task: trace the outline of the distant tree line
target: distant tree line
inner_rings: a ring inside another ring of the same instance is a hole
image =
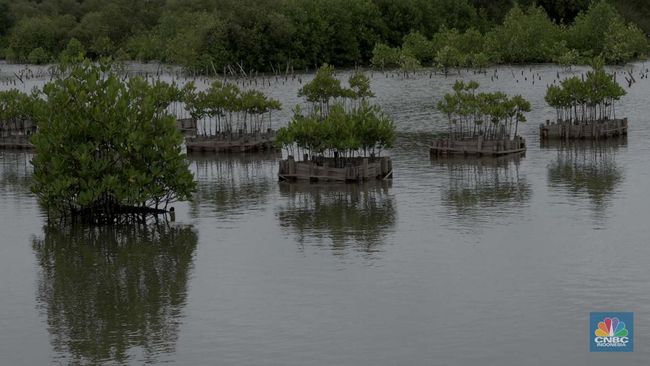
[[[580,12],[570,25],[555,24],[542,7],[534,6],[524,9],[517,4],[506,14],[502,23],[483,33],[473,27],[463,31],[443,26],[430,38],[419,32],[412,32],[405,36],[401,47],[391,47],[380,42],[374,47],[372,61],[373,66],[411,69],[420,65],[437,66],[446,72],[453,67],[470,67],[481,69],[489,64],[504,63],[529,63],[552,62],[566,66],[589,63],[594,57],[601,57],[608,64],[622,63],[646,56],[648,51],[648,39],[641,29],[632,23],[626,23],[613,6],[603,0],[591,4],[585,12]]]
[[[611,0],[613,5],[599,2],[590,5],[589,0],[520,0],[516,6],[513,0],[161,0],[0,0],[0,57],[12,62],[45,63],[58,60],[62,55],[84,53],[92,58],[111,56],[116,59],[158,61],[180,65],[205,73],[264,71],[285,71],[289,69],[313,69],[325,63],[337,66],[369,65],[373,60],[382,63],[376,52],[383,50],[397,50],[397,64],[404,67],[433,64],[480,66],[495,62],[577,61],[581,58],[602,54],[607,62],[623,62],[644,54],[648,45],[642,29],[626,21],[633,18],[643,23],[650,12],[650,5],[642,1]]]

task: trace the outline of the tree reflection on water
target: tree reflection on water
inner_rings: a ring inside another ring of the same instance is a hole
[[[519,170],[521,156],[509,156],[511,157],[493,158],[488,157],[478,158],[432,158],[432,164],[448,174],[449,184],[442,189],[442,203],[450,210],[452,214],[462,219],[467,219],[474,225],[479,223],[474,219],[481,216],[486,217],[501,216],[520,206],[529,200],[532,194],[532,190],[529,183]]]
[[[221,217],[226,217],[267,203],[267,197],[276,183],[277,165],[276,161],[277,155],[272,154],[214,155],[205,155],[195,154],[188,156],[190,170],[194,172],[198,185],[192,204],[192,209],[196,216],[200,206],[206,207]]]
[[[103,227],[67,227],[45,226],[42,238],[33,238],[33,246],[39,266],[37,301],[41,310],[47,317],[48,329],[54,351],[68,363],[77,364],[156,362],[165,355],[173,354],[178,336],[179,326],[187,296],[187,287],[198,237],[192,227],[170,226],[166,223]]]
[[[301,244],[312,243],[320,246],[326,241],[331,241],[331,249],[341,251],[352,245],[358,250],[369,253],[378,250],[377,246],[382,243],[386,234],[394,229],[396,218],[396,211],[390,191],[391,181],[369,182],[361,184],[335,184],[284,183],[280,185],[280,192],[286,203],[278,210],[277,215],[282,227],[295,235]]]
[[[561,141],[544,143],[543,147],[556,150],[556,157],[548,166],[548,183],[551,188],[565,188],[570,196],[576,198],[582,198],[587,197],[592,204],[595,213],[602,213],[607,206],[610,198],[615,192],[618,185],[622,182],[624,177],[622,169],[616,163],[616,154],[619,148],[627,145],[627,140],[623,138],[610,140],[592,141]]]
[[[30,162],[33,156],[32,152],[14,151],[0,151],[0,192],[14,193],[22,196],[30,193],[31,178],[33,174],[33,168]]]

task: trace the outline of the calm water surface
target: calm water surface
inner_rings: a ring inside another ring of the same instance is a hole
[[[278,155],[219,156],[197,155],[188,157],[199,184],[194,201],[177,204],[177,222],[114,228],[49,228],[30,189],[30,153],[0,150],[0,365],[171,363],[181,365],[581,365],[609,363],[644,365],[650,357],[650,190],[650,81],[638,78],[616,111],[630,118],[630,137],[606,143],[540,144],[537,135],[538,123],[555,115],[542,101],[546,85],[556,78],[558,70],[551,66],[499,67],[497,77],[464,73],[461,78],[478,80],[484,89],[523,94],[535,106],[522,130],[530,146],[525,157],[502,160],[430,160],[426,146],[436,132],[445,131],[445,120],[433,107],[456,79],[427,74],[412,79],[375,73],[372,80],[378,101],[395,118],[399,133],[398,144],[390,153],[394,160],[395,180],[362,185],[280,184],[276,180]],[[635,311],[636,352],[629,354],[589,354],[589,311]],[[263,89],[284,102],[285,111],[275,115],[276,122],[286,121],[300,85],[298,78],[268,82]],[[25,90],[44,81],[28,79]],[[12,73],[12,67],[0,64],[0,73]],[[646,65],[634,64],[636,73]]]

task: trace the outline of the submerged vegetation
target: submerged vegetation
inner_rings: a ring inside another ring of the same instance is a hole
[[[558,120],[587,123],[615,118],[615,102],[626,94],[625,90],[616,82],[613,75],[606,72],[603,67],[602,62],[596,60],[591,71],[587,72],[585,77],[574,76],[564,80],[558,85],[549,85],[545,98],[550,107],[556,108],[556,115]]]
[[[249,73],[253,71],[283,72],[290,69],[312,69],[324,63],[346,67],[372,64],[378,67],[401,67],[410,71],[422,65],[438,65],[446,69],[458,66],[481,68],[490,63],[575,62],[602,54],[608,63],[624,62],[646,54],[647,40],[642,30],[628,20],[639,21],[645,32],[650,32],[650,4],[639,0],[595,0],[558,1],[510,0],[261,0],[116,0],[94,1],[50,0],[0,0],[0,57],[12,62],[45,63],[80,54],[96,59],[106,56],[121,60],[159,61],[179,65],[200,73]]]
[[[520,95],[509,97],[501,92],[489,93],[476,93],[479,85],[475,80],[467,83],[459,80],[453,85],[454,92],[446,94],[442,100],[438,102],[437,108],[448,117],[449,134],[451,139],[459,140],[476,138],[481,135],[484,139],[501,139],[505,137],[513,137],[517,136],[519,122],[527,122],[524,113],[531,111],[531,104]]]
[[[45,85],[42,94],[44,100],[35,114],[38,131],[32,139],[35,149],[33,190],[49,213],[58,216],[80,218],[94,222],[110,223],[121,217],[158,212],[177,200],[188,200],[196,185],[181,152],[182,137],[176,126],[176,119],[165,111],[176,93],[174,87],[160,82],[150,85],[140,77],[125,79],[112,70],[110,64],[94,64],[86,61],[69,67],[57,78]]]
[[[292,121],[285,127],[279,130],[275,143],[287,150],[290,156],[300,152],[313,156],[322,156],[350,158],[359,156],[380,155],[382,150],[391,147],[395,138],[395,128],[391,119],[377,106],[370,104],[366,99],[373,96],[368,77],[357,72],[348,79],[349,88],[345,88],[335,76],[333,67],[326,65],[319,69],[314,79],[299,90],[299,96],[303,96],[308,103],[305,114],[301,106],[296,107]]]

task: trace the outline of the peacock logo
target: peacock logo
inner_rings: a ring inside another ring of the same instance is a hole
[[[595,352],[633,352],[633,313],[629,312],[592,312],[590,315],[590,351]]]
[[[598,323],[598,329],[595,330],[595,336],[600,337],[627,337],[628,333],[625,323],[621,321],[616,317],[611,318],[607,317],[604,320]]]

